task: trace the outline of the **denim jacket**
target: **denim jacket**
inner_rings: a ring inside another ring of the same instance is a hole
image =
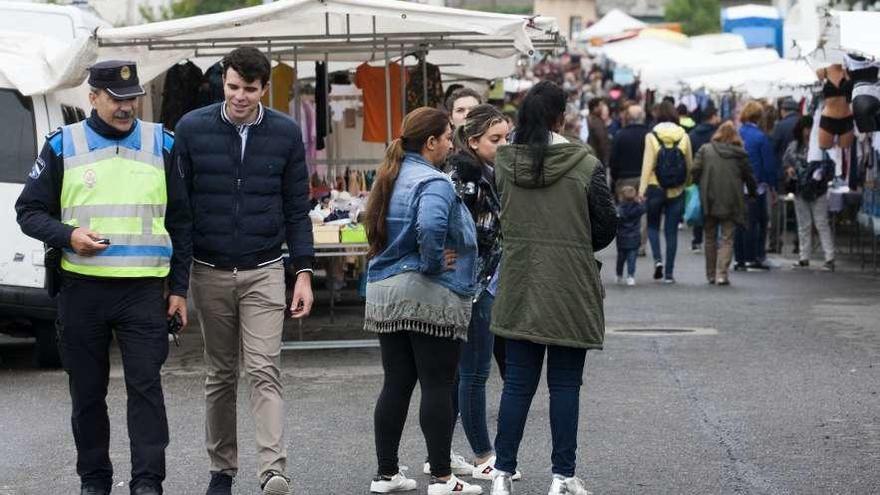
[[[388,236],[385,248],[368,263],[368,282],[375,282],[409,271],[417,271],[431,278],[441,285],[462,296],[471,297],[475,291],[477,247],[475,224],[462,200],[456,195],[450,178],[437,169],[417,153],[406,153],[393,190],[386,219]],[[444,249],[451,249],[458,253],[454,271],[445,271]]]

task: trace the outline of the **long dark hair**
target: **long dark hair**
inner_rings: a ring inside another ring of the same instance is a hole
[[[566,95],[562,88],[550,81],[545,80],[538,83],[529,90],[518,112],[517,124],[513,142],[518,145],[528,145],[533,162],[532,173],[536,178],[542,176],[545,153],[550,141],[550,134],[563,118],[567,101]]]
[[[796,123],[793,129],[793,136],[797,144],[798,149],[803,148],[807,143],[804,142],[803,131],[806,129],[812,129],[813,125],[813,118],[809,115],[805,115],[800,118]]]
[[[449,119],[446,113],[437,109],[426,107],[420,107],[411,112],[403,119],[401,136],[393,141],[386,150],[385,158],[379,168],[368,200],[364,224],[369,245],[368,257],[373,257],[383,250],[387,242],[387,229],[386,218],[393,189],[401,167],[405,152],[421,153],[429,137],[441,137],[450,127]]]
[[[483,161],[470,146],[469,141],[472,137],[478,139],[488,132],[491,127],[506,120],[502,112],[494,106],[489,104],[481,104],[471,109],[463,125],[459,126],[455,131],[454,136],[454,144],[456,151],[467,154],[477,163],[483,164]]]

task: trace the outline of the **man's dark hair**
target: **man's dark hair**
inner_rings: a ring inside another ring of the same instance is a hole
[[[684,104],[680,104],[676,107],[676,111],[679,116],[687,116],[689,113],[687,108]]]
[[[667,102],[674,106],[675,106],[675,100],[673,97],[669,96],[665,96],[664,98],[663,96],[661,103],[665,103]]]
[[[479,105],[483,103],[481,94],[472,89],[467,87],[461,87],[451,93],[446,100],[445,105],[448,113],[451,114],[454,108],[455,101],[461,98],[468,97],[472,97],[476,99]]]
[[[702,110],[702,122],[708,122],[712,119],[718,114],[718,110],[714,104],[711,103],[706,106],[706,108]]]
[[[225,56],[221,63],[224,79],[230,67],[246,81],[250,83],[259,80],[263,86],[267,85],[269,81],[271,73],[271,65],[269,59],[261,52],[257,49],[252,47],[241,47],[234,50]]]
[[[591,113],[601,105],[605,101],[604,98],[598,97],[593,97],[595,98],[591,98],[588,102],[588,111]]]

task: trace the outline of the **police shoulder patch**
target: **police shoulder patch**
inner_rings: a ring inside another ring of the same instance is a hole
[[[174,143],[174,133],[167,129],[163,129],[163,147],[164,151],[170,153]]]
[[[47,143],[49,144],[53,151],[57,156],[61,156],[63,152],[62,136],[63,136],[62,130],[60,127],[47,134],[45,138]]]
[[[30,173],[29,172],[29,177],[35,180],[39,178],[43,171],[46,167],[46,165],[42,158],[38,157],[35,162]]]

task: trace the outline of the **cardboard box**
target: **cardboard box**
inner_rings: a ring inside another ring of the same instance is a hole
[[[336,244],[340,243],[340,226],[336,225],[313,225],[313,238],[315,244]]]

